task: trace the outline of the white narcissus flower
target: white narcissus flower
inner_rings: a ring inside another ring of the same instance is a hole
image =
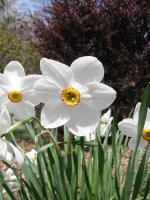
[[[4,160],[8,161],[12,160],[12,159],[15,155],[16,160],[19,164],[21,166],[23,164],[24,160],[24,158],[22,154],[14,145],[7,141],[3,139],[0,139],[0,160]],[[8,111],[7,111],[5,106],[4,106],[0,108],[0,134],[5,133],[7,133],[11,125],[11,121]]]
[[[2,160],[11,161],[13,158],[14,156],[17,162],[18,162],[19,166],[22,166],[24,162],[24,157],[22,153],[11,143],[2,139],[0,139],[0,160]]]
[[[111,117],[111,109],[108,110],[108,111],[103,114],[100,120],[100,136],[103,137],[107,134],[106,133],[110,130],[112,119],[113,121],[113,117]],[[93,133],[87,134],[85,137],[86,140],[88,141],[95,140],[96,134],[94,131]]]
[[[43,76],[35,85],[36,93],[39,98],[45,105],[42,110],[41,115],[41,124],[46,128],[55,128],[66,124],[70,132],[78,136],[83,136],[94,131],[98,125],[99,121],[99,110],[103,110],[112,104],[116,97],[116,91],[112,88],[102,83],[99,83],[102,79],[104,75],[104,71],[103,67],[101,63],[97,58],[90,56],[85,56],[77,59],[72,63],[70,67],[66,65],[56,61],[44,58],[40,61],[40,66]]]
[[[7,182],[7,186],[11,189],[12,187],[16,186],[17,178],[14,173],[12,169],[8,168],[10,169],[8,169],[4,172],[3,173],[4,178]],[[3,193],[7,192],[6,191],[5,188],[2,192]]]
[[[6,105],[6,107],[10,113],[13,113],[15,118],[18,119],[23,118],[21,117],[33,116],[35,115],[35,111],[34,106],[35,105],[39,103],[36,98],[35,95],[33,87],[36,80],[40,77],[42,76],[38,75],[31,75],[25,76],[25,74],[24,69],[20,63],[16,61],[12,61],[6,66],[4,70],[4,74],[0,73],[0,105]]]
[[[6,106],[1,106],[0,109],[0,135],[4,133],[7,133],[11,125],[11,121],[10,116],[6,108]]]
[[[113,121],[113,117],[111,117],[111,110],[110,108],[107,112],[102,115],[100,123],[100,136],[103,137],[107,134],[106,133],[110,130],[112,119]]]
[[[129,118],[123,119],[120,123],[119,121],[118,127],[122,134],[126,135],[132,138],[129,141],[128,145],[131,150],[134,150],[136,146],[137,135],[138,125],[139,114],[141,103],[137,103],[137,104],[134,111],[133,118]],[[141,134],[141,140],[140,138],[139,148],[144,149],[145,149],[148,144],[149,141],[150,143],[150,110],[148,107],[147,114],[143,131]]]

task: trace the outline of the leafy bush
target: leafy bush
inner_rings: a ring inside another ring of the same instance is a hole
[[[114,87],[118,92],[118,99],[115,105],[118,111],[122,115],[128,113],[133,106],[138,100],[146,84],[150,79],[149,67],[150,61],[150,44],[149,40],[150,36],[150,23],[149,4],[147,0],[140,1],[136,0],[89,0],[85,1],[81,0],[53,0],[50,5],[43,8],[42,15],[37,17],[35,20],[34,32],[39,41],[39,50],[42,55],[51,58],[56,59],[65,63],[70,64],[72,60],[80,56],[87,55],[93,55],[99,58],[104,65],[106,70],[105,75],[105,82]]]
[[[15,17],[8,17],[0,20],[0,31],[1,29],[0,38],[0,57],[1,61],[0,66],[1,71],[6,65],[8,63],[13,60],[17,60],[21,62],[25,67],[27,72],[29,73],[37,71],[37,69],[39,65],[40,56],[33,44],[33,39],[30,32],[29,31],[29,27],[28,23],[30,22],[25,22],[19,18]]]

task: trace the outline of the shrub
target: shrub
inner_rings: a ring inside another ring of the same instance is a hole
[[[32,73],[36,71],[39,66],[39,62],[40,58],[39,54],[35,48],[33,44],[33,40],[30,33],[29,32],[30,30],[27,22],[20,21],[20,19],[16,19],[15,17],[7,17],[9,18],[4,18],[0,20],[0,31],[1,29],[0,38],[0,70],[2,71],[6,64],[13,60],[17,60],[22,63],[22,64],[26,69],[26,71]]]
[[[51,4],[43,8],[40,17],[37,17],[34,22],[34,31],[35,35],[39,40],[39,50],[42,55],[51,58],[70,64],[72,60],[80,56],[87,55],[93,55],[99,58],[104,65],[106,71],[105,76],[105,81],[112,86],[118,91],[118,100],[116,103],[116,108],[119,104],[119,112],[123,114],[127,113],[139,98],[147,82],[150,78],[149,70],[150,58],[149,60],[150,48],[150,44],[149,40],[150,34],[150,24],[149,3],[145,0],[141,1],[135,0],[94,0],[53,0]]]

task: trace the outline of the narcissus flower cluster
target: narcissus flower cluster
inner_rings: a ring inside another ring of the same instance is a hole
[[[1,135],[8,132],[11,125],[11,121],[10,116],[13,116],[13,118],[19,120],[25,117],[35,116],[35,106],[42,102],[44,106],[41,112],[41,123],[44,128],[56,128],[65,124],[71,133],[78,136],[84,136],[93,132],[94,132],[98,125],[99,121],[100,111],[110,106],[116,98],[116,91],[112,88],[100,82],[104,75],[104,69],[101,62],[97,58],[90,56],[85,56],[77,59],[72,63],[70,67],[60,62],[49,59],[43,58],[40,63],[42,75],[29,75],[25,76],[25,72],[23,67],[19,62],[15,61],[10,62],[4,69],[4,73],[0,73],[0,104],[1,108],[0,113],[0,131]],[[1,137],[0,142],[0,146],[1,150],[0,155],[1,159],[11,160],[14,154],[20,166],[22,164],[24,159],[21,153],[13,144],[6,142],[4,138]]]
[[[0,114],[0,133],[3,134],[8,132],[11,125],[10,114],[12,114],[15,119],[20,119],[31,116],[35,117],[35,106],[40,103],[44,104],[40,117],[42,126],[47,129],[52,128],[56,128],[65,125],[71,133],[77,136],[85,136],[88,141],[90,137],[92,141],[95,138],[95,131],[100,121],[100,133],[102,137],[107,133],[111,126],[112,118],[110,109],[100,118],[100,113],[102,110],[107,108],[112,104],[116,97],[116,91],[112,88],[102,83],[100,83],[104,75],[104,69],[102,64],[96,57],[90,56],[85,56],[77,59],[69,66],[54,60],[42,58],[40,62],[40,68],[43,75],[29,75],[25,76],[24,68],[22,66],[19,62],[15,61],[10,62],[4,69],[4,73],[0,73],[0,103],[1,107]],[[138,103],[134,112],[133,118],[125,119],[118,124],[119,128],[123,134],[125,134],[130,137],[129,146],[132,150],[135,147],[140,103]],[[10,143],[6,142],[4,138],[0,138],[0,143],[2,150],[0,154],[0,159],[6,159],[11,158],[13,153],[17,159],[19,154],[21,155],[20,151]],[[141,135],[141,138],[139,146],[143,148],[147,145],[150,140],[150,115],[148,110],[144,129]],[[17,161],[21,163],[23,159],[20,156],[20,160]]]
[[[116,91],[110,87],[101,82],[104,75],[104,69],[102,64],[96,57],[90,56],[85,56],[77,59],[69,66],[54,60],[42,58],[40,62],[40,68],[43,75],[29,75],[25,76],[25,70],[19,62],[15,61],[10,62],[4,69],[4,73],[0,73],[0,135],[1,133],[0,142],[0,159],[10,161],[14,156],[21,167],[24,161],[24,157],[20,151],[20,150],[11,143],[5,140],[4,133],[8,133],[11,126],[11,115],[14,119],[19,120],[25,117],[35,117],[35,106],[41,103],[45,104],[42,109],[40,118],[42,126],[47,129],[56,128],[65,125],[71,133],[77,136],[86,136],[87,140],[95,140],[95,131],[100,121],[100,136],[104,136],[110,129],[112,120],[110,108],[100,119],[100,112],[110,106],[116,98]],[[125,119],[118,124],[119,128],[122,133],[130,137],[129,146],[131,149],[135,149],[140,103],[138,103],[135,109],[133,117]],[[145,148],[150,140],[150,110],[148,109],[144,128],[141,137],[139,147]]]

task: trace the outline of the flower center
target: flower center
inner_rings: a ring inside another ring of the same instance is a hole
[[[144,130],[142,133],[142,135],[143,139],[150,142],[150,129],[146,129],[148,130]]]
[[[8,92],[8,99],[12,102],[16,102],[14,103],[19,102],[22,100],[23,95],[21,91],[16,90],[12,90]]]
[[[77,89],[73,88],[69,87],[71,88],[67,88],[62,91],[61,98],[64,104],[69,106],[73,106],[77,105],[80,101],[80,93]]]

